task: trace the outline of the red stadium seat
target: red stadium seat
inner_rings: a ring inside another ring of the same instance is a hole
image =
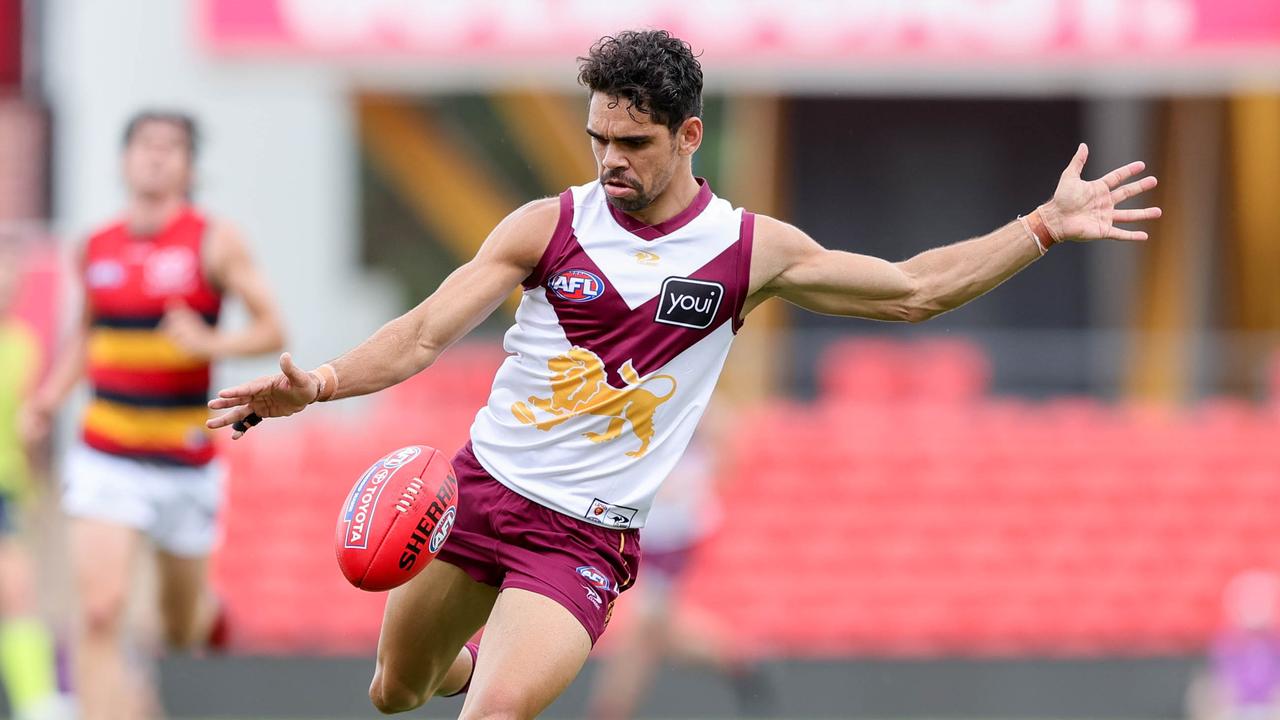
[[[1143,406],[1108,406],[1089,399],[1062,399],[1040,404],[984,397],[989,366],[971,346],[942,342],[898,343],[860,341],[831,345],[819,363],[820,395],[811,406],[778,400],[742,414],[726,450],[725,526],[697,551],[681,602],[715,611],[752,646],[790,655],[1055,654],[1187,652],[1201,648],[1218,623],[1220,590],[1236,572],[1280,564],[1280,410],[1216,401],[1187,414]],[[291,424],[265,425],[245,442],[229,443],[230,505],[215,570],[244,647],[262,652],[368,652],[376,641],[384,596],[355,591],[342,580],[331,555],[331,532],[340,505],[353,478],[377,457],[398,445],[429,440],[450,452],[462,443],[502,353],[457,347],[435,369],[369,401],[358,413],[318,413]],[[266,557],[279,572],[261,572]]]

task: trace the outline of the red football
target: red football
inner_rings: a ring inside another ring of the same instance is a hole
[[[400,448],[378,460],[357,480],[341,510],[336,529],[335,548],[338,563],[344,575],[355,587],[370,591],[383,591],[402,585],[416,575],[436,556],[452,529],[457,511],[457,482],[448,459],[439,451],[424,444]]]

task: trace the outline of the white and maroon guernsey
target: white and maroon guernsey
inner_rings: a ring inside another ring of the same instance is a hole
[[[654,495],[684,451],[711,395],[740,322],[748,285],[754,216],[714,196],[705,181],[699,179],[700,191],[689,208],[664,223],[648,227],[610,206],[599,181],[568,189],[560,197],[560,218],[549,246],[525,285],[513,326],[504,337],[504,349],[510,354],[497,372],[487,406],[480,410],[470,432],[476,458],[495,479],[519,494],[559,512],[614,528],[642,528]]]

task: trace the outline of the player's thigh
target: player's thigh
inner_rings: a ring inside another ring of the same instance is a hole
[[[141,540],[139,531],[131,527],[96,518],[75,517],[70,519],[69,540],[73,572],[81,610],[89,630],[120,622],[125,607],[131,582],[131,568]]]
[[[568,686],[581,670],[592,647],[590,637],[578,619],[558,602],[539,594],[518,588],[508,588],[501,593],[491,613],[481,645],[478,661],[461,715],[462,720],[488,718],[521,719],[535,717],[548,707]]]
[[[161,550],[156,553],[156,565],[158,573],[160,607],[166,638],[170,644],[179,647],[187,647],[196,642],[198,633],[210,600],[207,588],[207,556],[192,556],[178,555]]]
[[[391,591],[385,607],[377,654],[377,663],[373,685],[397,693],[421,694],[425,698],[431,695],[467,641],[485,624],[497,595],[497,588],[477,582],[456,566],[436,559],[408,583]]]

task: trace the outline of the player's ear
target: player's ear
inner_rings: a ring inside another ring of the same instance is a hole
[[[702,141],[704,128],[701,118],[695,116],[685,120],[675,132],[677,151],[681,156],[690,156],[698,150]]]

